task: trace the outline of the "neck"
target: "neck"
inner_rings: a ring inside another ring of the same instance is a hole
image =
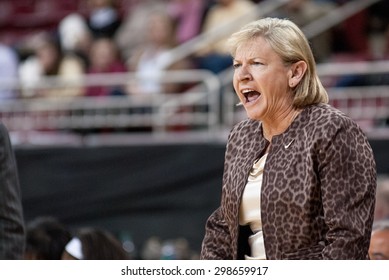
[[[276,119],[269,121],[263,121],[262,123],[263,131],[263,135],[270,143],[271,141],[273,136],[281,134],[288,128],[297,116],[301,111],[300,109],[292,109],[290,110],[285,112],[284,114],[280,114],[280,116]]]

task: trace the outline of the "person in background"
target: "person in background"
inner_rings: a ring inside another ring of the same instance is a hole
[[[201,253],[203,259],[367,259],[374,213],[376,185],[376,165],[371,147],[366,136],[355,121],[328,104],[328,95],[317,75],[315,61],[307,39],[299,27],[290,20],[275,18],[264,18],[248,24],[231,36],[229,42],[234,66],[233,85],[241,105],[245,108],[248,118],[235,125],[229,135],[226,149],[221,202],[220,207],[213,212],[206,222],[206,230]]]
[[[71,239],[71,234],[64,224],[60,222],[57,218],[49,216],[44,216],[36,218],[27,224],[26,229],[26,246],[24,254],[24,259],[29,260],[60,260],[64,249],[66,245]]]
[[[62,254],[62,260],[125,260],[130,259],[127,253],[123,248],[120,242],[113,234],[106,230],[92,227],[83,227],[77,231],[77,232],[67,244]]]
[[[97,38],[92,42],[89,57],[90,64],[87,70],[87,74],[93,74],[116,73],[123,73],[127,71],[126,65],[124,63],[121,58],[114,41],[110,38]],[[102,96],[123,95],[124,93],[120,85],[115,86],[92,86],[87,88],[85,94],[87,96]]]
[[[240,24],[244,24],[253,20],[258,16],[252,11],[257,7],[249,0],[217,0],[215,4],[210,7],[204,18],[201,33],[211,32],[219,29],[239,19]],[[228,35],[216,40],[215,40],[198,51],[195,55],[198,67],[202,69],[209,70],[217,74],[231,65],[231,58],[226,44],[228,37]],[[236,31],[236,24],[232,28],[231,32]]]
[[[369,256],[371,260],[389,260],[389,220],[387,219],[385,220],[381,220],[375,223],[374,222],[371,238],[369,250]]]
[[[203,19],[206,9],[206,5],[204,0],[170,0],[167,6],[168,14],[174,19],[176,27],[176,40],[178,44],[182,44],[199,35],[201,31]]]
[[[28,98],[31,97],[43,97],[58,98],[80,96],[83,92],[80,80],[85,72],[85,66],[80,58],[73,54],[64,53],[61,48],[57,37],[49,33],[41,33],[31,38],[31,42],[32,54],[24,61],[20,64],[19,71],[19,78],[22,85],[22,97]],[[46,88],[34,88],[40,84],[42,79],[47,78],[55,78],[55,77],[63,79],[66,83],[66,87]]]
[[[86,21],[91,33],[93,38],[108,37],[113,38],[116,32],[120,26],[122,21],[121,16],[118,9],[116,0],[86,0],[89,11],[87,16]]]
[[[71,13],[63,18],[59,23],[57,29],[62,51],[68,54],[74,55],[80,58],[83,63],[85,68],[88,68],[89,64],[89,57],[90,47],[93,40],[91,32],[83,15],[76,13]]]
[[[21,192],[20,188],[16,161],[13,149],[10,140],[8,131],[4,124],[0,123],[0,196],[0,260],[7,260],[22,259],[25,246],[25,230]]]
[[[129,94],[134,95],[147,95],[161,93],[179,93],[180,91],[181,85],[174,83],[164,83],[159,81],[161,73],[165,70],[189,69],[191,65],[189,61],[185,59],[175,62],[169,51],[176,45],[175,37],[174,24],[172,18],[165,12],[155,12],[150,15],[148,19],[148,28],[146,33],[147,41],[135,51],[133,55],[128,62],[128,67],[130,71],[136,73],[138,78],[136,82],[130,84],[129,89]]]
[[[18,97],[18,91],[14,88],[7,88],[7,85],[11,85],[17,81],[18,75],[19,59],[17,53],[9,46],[0,42],[0,66],[1,64],[0,71],[0,99],[14,99]]]
[[[167,4],[165,1],[155,0],[133,0],[133,6],[129,10],[128,14],[126,14],[122,23],[115,34],[114,38],[116,45],[117,45],[124,60],[127,61],[133,57],[139,48],[146,44],[148,40],[148,29],[149,19],[151,15],[157,12],[162,13],[167,12]]]

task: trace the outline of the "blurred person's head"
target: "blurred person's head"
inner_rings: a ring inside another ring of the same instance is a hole
[[[108,69],[112,63],[116,62],[118,58],[118,51],[116,46],[113,40],[109,38],[99,38],[94,40],[91,46],[90,53],[90,63],[92,68],[99,71],[104,71]]]
[[[173,19],[167,14],[162,12],[155,12],[150,15],[148,23],[148,27],[147,32],[150,42],[156,45],[159,45],[171,47],[175,45],[175,32]]]
[[[141,258],[144,260],[157,260],[161,258],[162,244],[162,242],[159,237],[153,236],[146,240],[146,241],[141,251]]]
[[[26,246],[24,255],[24,259],[33,260],[31,259],[42,260],[60,260],[63,251],[66,245],[71,239],[71,234],[65,226],[59,221],[53,217],[38,217],[27,224],[26,229]]]
[[[63,56],[59,41],[53,36],[47,34],[43,34],[37,38],[34,46],[35,54],[37,57],[45,75],[57,75],[58,73]]]
[[[123,247],[120,241],[111,233],[105,230],[90,227],[86,227],[79,230],[73,238],[66,246],[63,252],[62,257],[63,260],[125,260],[130,259]]]
[[[369,251],[369,255],[370,259],[375,260],[389,260],[389,220],[383,220],[376,222],[373,226],[370,243]]]
[[[121,22],[121,17],[116,1],[112,0],[88,0],[89,13],[87,16],[87,22],[91,32],[93,38],[102,37],[113,37],[117,30],[120,26]]]
[[[61,20],[59,24],[58,29],[61,45],[62,49],[66,51],[73,51],[77,52],[79,51],[83,52],[87,52],[90,45],[91,38],[91,34],[88,27],[86,22],[82,15],[74,13],[68,15]]]

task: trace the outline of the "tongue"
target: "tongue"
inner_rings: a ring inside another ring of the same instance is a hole
[[[260,95],[259,92],[254,91],[249,93],[248,92],[247,99],[250,103],[251,102],[257,99],[257,97],[258,99]]]

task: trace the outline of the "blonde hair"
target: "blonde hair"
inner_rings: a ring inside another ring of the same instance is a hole
[[[237,32],[231,35],[228,41],[231,54],[234,57],[239,46],[258,37],[262,37],[269,43],[272,48],[280,57],[286,65],[290,65],[299,61],[304,61],[307,65],[307,69],[302,79],[294,89],[294,98],[293,103],[296,108],[302,108],[311,104],[324,103],[328,103],[328,95],[319,78],[316,71],[316,65],[313,54],[306,37],[296,24],[289,20],[276,18],[264,18],[250,23],[244,26]]]

